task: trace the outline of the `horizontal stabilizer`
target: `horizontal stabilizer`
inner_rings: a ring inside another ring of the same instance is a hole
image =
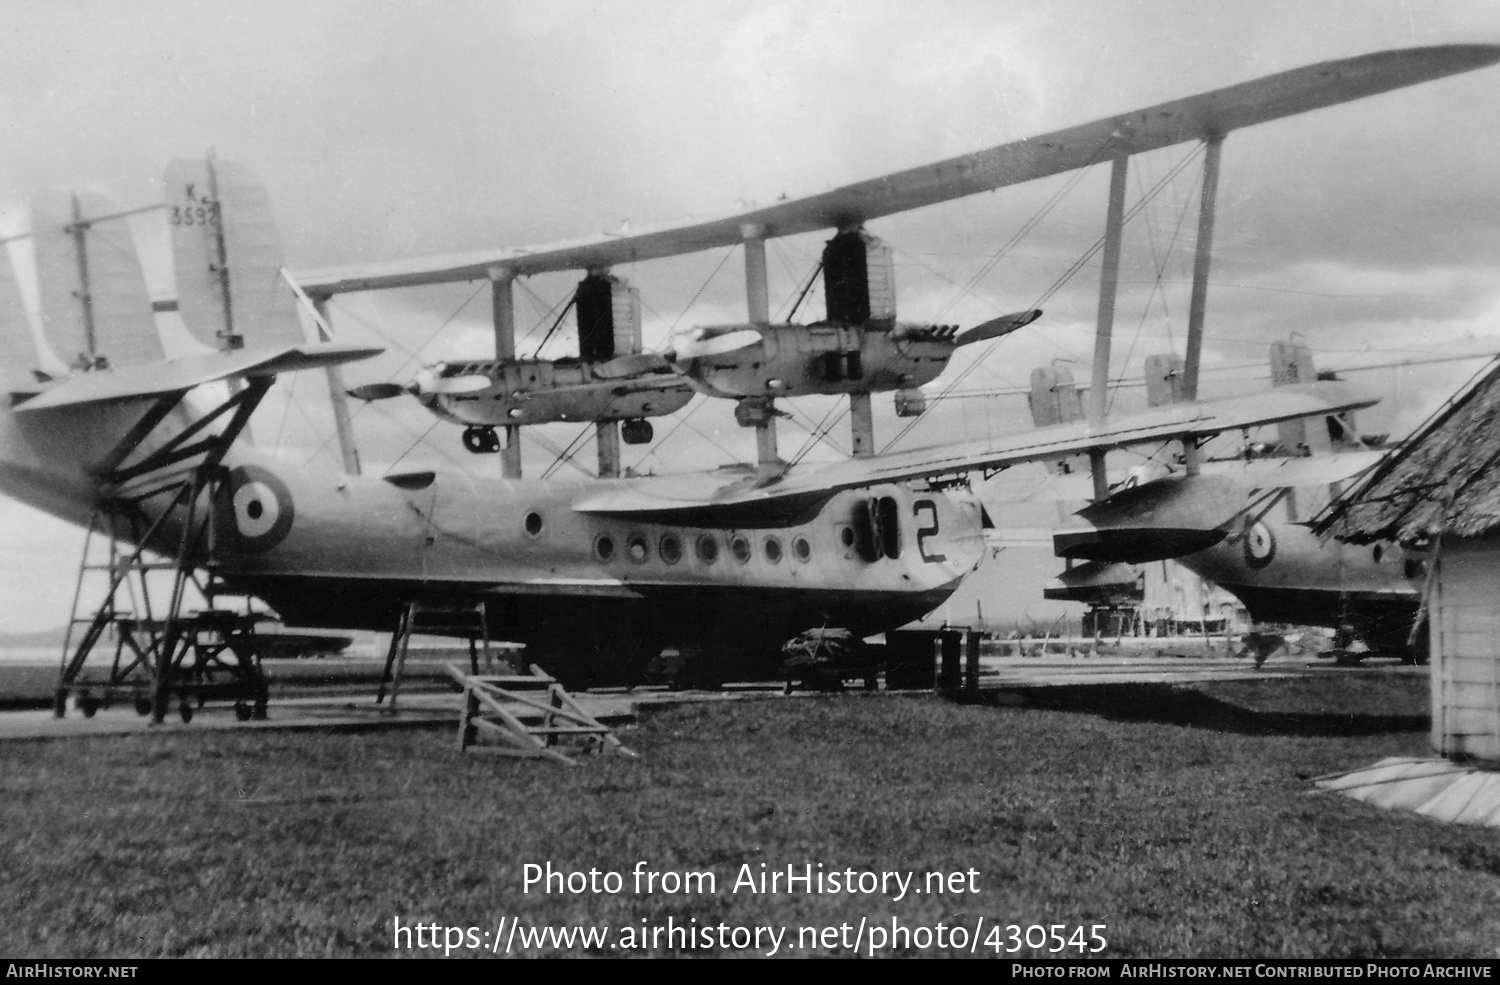
[[[188,390],[201,385],[233,378],[270,376],[359,360],[379,354],[383,349],[326,343],[219,352],[180,359],[81,374],[49,387],[45,391],[14,409],[20,413],[63,407],[144,399]]]
[[[728,471],[686,483],[681,476],[658,482],[641,481],[626,487],[608,486],[583,494],[572,506],[579,512],[665,521],[706,522],[708,517],[725,517],[757,507],[764,518],[795,514],[843,489],[996,469],[1026,462],[1055,460],[1085,453],[1181,439],[1204,439],[1218,434],[1303,417],[1330,415],[1371,406],[1377,401],[1352,397],[1342,383],[1322,381],[1277,388],[1274,393],[1260,393],[1215,401],[1169,405],[1094,427],[1082,421],[1042,428],[997,438],[847,460],[826,466],[790,470],[769,478]]]

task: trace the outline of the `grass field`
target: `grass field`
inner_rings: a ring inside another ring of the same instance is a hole
[[[1424,678],[1363,678],[1070,692],[1044,706],[954,705],[933,697],[864,694],[687,706],[652,713],[623,735],[641,760],[589,760],[579,769],[458,755],[450,731],[323,735],[231,732],[8,744],[0,777],[0,953],[13,956],[392,955],[393,920],[491,928],[503,917],[531,924],[657,926],[672,921],[789,928],[849,925],[1026,924],[1105,925],[1103,956],[1498,956],[1500,947],[1500,837],[1494,830],[1450,827],[1312,791],[1311,777],[1426,750]],[[946,895],[763,895],[729,891],[738,867],[824,864],[826,870],[978,871],[978,892]],[[622,872],[621,893],[522,893],[523,865],[548,862],[560,869]],[[716,894],[632,893],[629,871],[640,860],[656,871],[714,871]]]

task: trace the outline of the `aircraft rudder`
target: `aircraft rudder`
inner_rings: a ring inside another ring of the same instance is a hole
[[[123,211],[110,197],[97,193],[55,189],[39,192],[32,200],[31,223],[44,337],[63,362],[76,369],[132,366],[161,361],[165,356],[130,227],[123,219]]]
[[[187,327],[197,340],[219,350],[306,342],[291,289],[283,280],[284,257],[266,186],[248,167],[212,156],[205,159],[173,159],[164,172],[168,223],[178,290],[178,310]]]

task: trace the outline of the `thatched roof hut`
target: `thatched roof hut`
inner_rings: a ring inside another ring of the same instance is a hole
[[[1318,521],[1316,531],[1359,544],[1383,539],[1411,543],[1443,533],[1466,537],[1480,537],[1500,528],[1500,363],[1487,366]]]

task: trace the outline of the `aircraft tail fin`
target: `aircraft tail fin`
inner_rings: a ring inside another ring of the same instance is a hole
[[[102,194],[51,190],[38,193],[32,201],[32,236],[45,338],[62,361],[75,369],[137,366],[165,358],[131,232],[118,205]]]
[[[1339,417],[1329,417],[1320,422],[1315,419],[1289,420],[1278,425],[1278,440],[1285,452],[1296,454],[1321,453],[1363,447],[1352,432],[1353,414],[1349,413]],[[1278,387],[1324,379],[1337,379],[1332,373],[1320,374],[1316,369],[1311,352],[1295,333],[1286,340],[1273,343],[1270,348],[1271,375],[1273,386]]]
[[[1034,426],[1045,427],[1072,422],[1083,418],[1082,397],[1070,371],[1065,366],[1054,366],[1036,368],[1031,375],[1031,386],[1028,401]]]
[[[4,387],[5,394],[22,394],[34,390],[41,380],[36,374],[42,371],[44,361],[34,339],[8,250],[0,253],[0,386]]]
[[[1144,365],[1148,405],[1154,407],[1178,403],[1184,399],[1182,386],[1184,363],[1183,358],[1175,353],[1158,354],[1147,357]]]
[[[283,279],[284,258],[267,189],[257,176],[243,165],[212,157],[205,159],[173,159],[164,173],[169,228],[177,285],[179,315],[197,340],[220,351],[251,347],[297,345],[306,341],[290,286]]]

